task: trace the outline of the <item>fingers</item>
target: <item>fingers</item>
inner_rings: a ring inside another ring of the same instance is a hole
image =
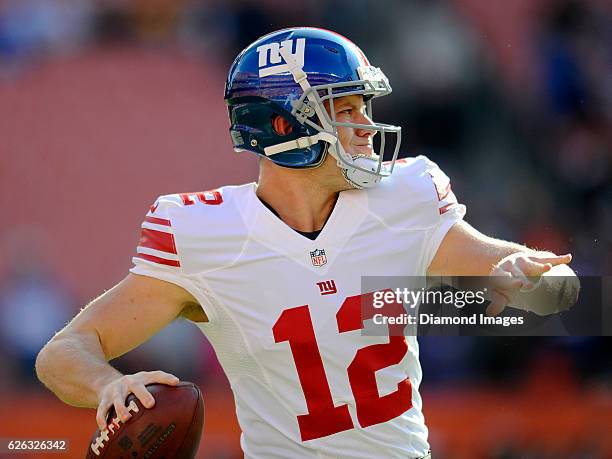
[[[520,289],[521,292],[528,292],[536,288],[541,277],[545,273],[549,271],[555,266],[569,263],[572,259],[572,254],[567,254],[558,256],[554,255],[528,255],[525,253],[518,253],[508,256],[492,269],[490,276],[492,277],[491,302],[487,308],[486,313],[494,316],[500,314],[508,304],[515,293]]]
[[[149,372],[145,372],[145,380],[144,384],[159,383],[174,386],[180,382],[179,378],[174,375],[159,370],[157,371]]]
[[[122,391],[120,385],[113,383],[109,384],[109,389],[105,390],[105,394],[99,403],[96,415],[96,423],[101,431],[107,427],[107,416],[110,408],[113,406],[118,418],[125,421],[131,417],[130,413],[125,406],[125,399],[127,396],[127,391]],[[123,392],[126,395],[122,395]]]
[[[516,285],[522,289],[529,289],[533,288],[533,284],[526,276],[525,272],[529,270],[533,271],[535,269],[522,269],[516,265],[512,265],[509,270],[514,279],[520,280],[520,284]],[[532,276],[535,274],[531,274]]]
[[[493,316],[499,315],[510,301],[508,293],[518,289],[523,284],[523,280],[520,278],[514,277],[513,273],[505,271],[500,267],[498,267],[493,270],[492,275],[491,302],[486,309],[486,315]]]
[[[498,266],[491,273],[493,290],[510,291],[518,289],[523,283],[523,279],[515,277],[514,273],[510,271],[507,271],[502,268]],[[524,275],[521,276],[524,278]]]
[[[554,256],[534,256],[532,255],[528,257],[531,260],[539,263],[550,264],[552,268],[552,266],[556,266],[562,264],[567,264],[571,262],[572,258],[572,254],[564,254],[566,255]]]
[[[517,264],[519,268],[525,276],[538,277],[552,269],[552,264],[548,263],[542,263],[533,260],[529,258],[521,258],[517,260]]]
[[[106,418],[107,413],[112,405],[110,401],[103,399],[98,406],[96,414],[96,423],[101,432],[107,427]]]
[[[122,422],[126,422],[132,416],[126,406],[126,400],[129,394],[133,393],[146,409],[151,409],[155,404],[155,400],[153,396],[146,387],[147,384],[159,383],[174,386],[180,382],[179,378],[169,373],[161,371],[154,371],[152,372],[142,372],[132,375],[126,375],[114,381],[104,388],[98,407],[96,414],[96,423],[101,431],[107,427],[107,414],[112,405],[114,406],[117,416]]]
[[[547,272],[551,270],[553,266],[571,261],[571,254],[559,256],[527,256],[523,254],[515,254],[514,256],[508,257],[493,269],[490,275],[495,276],[503,276],[509,273],[515,278],[521,280],[521,289],[529,290],[534,287],[534,280],[529,278],[538,278]]]
[[[128,394],[128,390],[123,388],[118,388],[115,392],[113,398],[113,404],[118,418],[123,422],[125,422],[132,416],[125,405],[125,401]]]
[[[496,316],[501,314],[510,301],[510,292],[517,290],[528,281],[523,272],[515,266],[508,267],[509,271],[504,270],[501,266],[497,266],[491,273],[492,278],[491,301],[486,310],[487,316]]]
[[[144,384],[138,384],[133,386],[131,390],[134,395],[140,400],[144,407],[148,409],[152,408],[155,404],[155,400],[151,393],[147,390]]]

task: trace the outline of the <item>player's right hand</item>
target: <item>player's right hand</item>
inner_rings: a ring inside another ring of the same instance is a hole
[[[114,406],[117,415],[122,422],[126,421],[132,416],[125,404],[126,399],[131,392],[138,398],[145,408],[152,408],[155,403],[154,398],[145,386],[148,384],[159,383],[174,386],[179,383],[179,379],[174,375],[161,371],[153,371],[149,372],[143,371],[138,373],[129,375],[125,375],[115,380],[104,386],[98,395],[99,402],[96,415],[96,422],[101,431],[107,427],[106,417],[111,406]]]

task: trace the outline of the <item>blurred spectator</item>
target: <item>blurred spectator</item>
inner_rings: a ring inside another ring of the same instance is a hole
[[[85,44],[91,32],[90,22],[93,9],[93,0],[4,0],[0,5],[0,65],[3,59],[15,59],[52,53],[56,54],[74,50]]]
[[[557,2],[552,2],[543,19],[542,60],[544,71],[545,85],[551,109],[558,115],[576,118],[589,113],[601,113],[609,102],[609,79],[605,77],[612,70],[609,55],[611,46],[609,40],[609,15],[599,10],[594,3],[571,0],[565,0]]]
[[[61,329],[74,314],[75,302],[68,290],[50,271],[37,241],[40,236],[37,232],[22,228],[14,233],[7,240],[5,263],[7,272],[0,281],[0,347],[15,363],[18,369],[18,378],[15,383],[34,383],[34,365],[37,354],[42,347],[55,333]]]
[[[195,0],[185,1],[185,8],[181,11],[180,26],[178,32],[178,38],[182,46],[187,49],[191,49],[209,56],[214,56],[222,62],[224,67],[229,67],[233,53],[238,46],[238,21],[233,12],[231,3],[223,0],[212,0],[205,2]]]
[[[478,93],[486,88],[478,88],[482,80],[483,73],[482,58],[477,41],[468,27],[446,2],[436,1],[430,2],[410,1],[402,3],[400,8],[390,17],[393,34],[386,44],[385,60],[389,63],[384,68],[389,70],[391,82],[402,82],[399,94],[401,109],[395,104],[393,115],[399,118],[407,133],[408,148],[429,152],[433,151],[444,154],[463,149],[468,137],[472,136],[471,113],[478,105]]]
[[[158,43],[162,43],[171,42],[176,35],[178,24],[179,11],[181,10],[183,2],[178,0],[136,0],[134,3],[133,14],[136,34],[139,39],[145,42]]]
[[[612,81],[612,47],[609,10],[599,3],[566,0],[547,4],[541,13],[539,40],[539,55],[543,89],[546,97],[544,106],[534,105],[540,101],[531,101],[533,112],[542,115],[534,119],[534,130],[531,137],[542,169],[558,192],[557,215],[564,214],[574,221],[564,220],[565,230],[573,236],[572,250],[579,256],[588,253],[588,260],[578,259],[582,273],[606,273],[606,260],[610,258],[610,246],[604,222],[612,212],[612,200],[604,198],[612,193],[612,102],[610,81]]]
[[[94,28],[96,40],[102,44],[111,44],[116,43],[121,45],[125,45],[133,40],[135,34],[133,24],[131,21],[130,10],[126,7],[130,4],[127,2],[117,2],[107,1],[100,3],[96,11],[94,19]]]

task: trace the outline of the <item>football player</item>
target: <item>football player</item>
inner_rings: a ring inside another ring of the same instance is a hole
[[[315,28],[291,28],[265,35],[240,53],[230,69],[225,88],[234,149],[251,151],[260,157],[259,182],[209,191],[161,196],[151,207],[144,220],[133,268],[124,280],[88,305],[42,349],[37,360],[38,377],[67,404],[97,408],[97,424],[104,429],[106,414],[112,405],[124,421],[130,417],[124,402],[132,392],[149,408],[155,401],[144,385],[151,383],[177,384],[178,378],[161,371],[124,375],[107,363],[142,343],[180,315],[194,321],[212,344],[234,392],[237,414],[242,431],[241,445],[247,458],[321,458],[430,457],[419,387],[421,377],[416,337],[361,335],[364,322],[360,306],[362,276],[497,275],[489,314],[499,314],[508,303],[529,305],[529,295],[545,286],[556,295],[555,275],[573,276],[569,255],[558,256],[485,236],[463,221],[465,206],[458,203],[447,177],[435,163],[422,156],[397,161],[401,128],[372,121],[372,103],[392,92],[388,80],[351,41],[335,33]],[[390,150],[391,161],[383,162],[384,150]]]

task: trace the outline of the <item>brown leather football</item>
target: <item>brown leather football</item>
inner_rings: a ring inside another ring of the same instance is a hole
[[[89,447],[86,458],[91,459],[191,459],[195,457],[199,444],[203,426],[204,412],[202,396],[198,387],[191,382],[181,382],[176,386],[153,384],[146,386],[155,399],[155,406],[150,409],[144,408],[140,401],[132,394],[127,398],[126,405],[133,416],[124,423],[117,419],[114,408],[109,413],[109,425],[104,431],[96,430]]]

